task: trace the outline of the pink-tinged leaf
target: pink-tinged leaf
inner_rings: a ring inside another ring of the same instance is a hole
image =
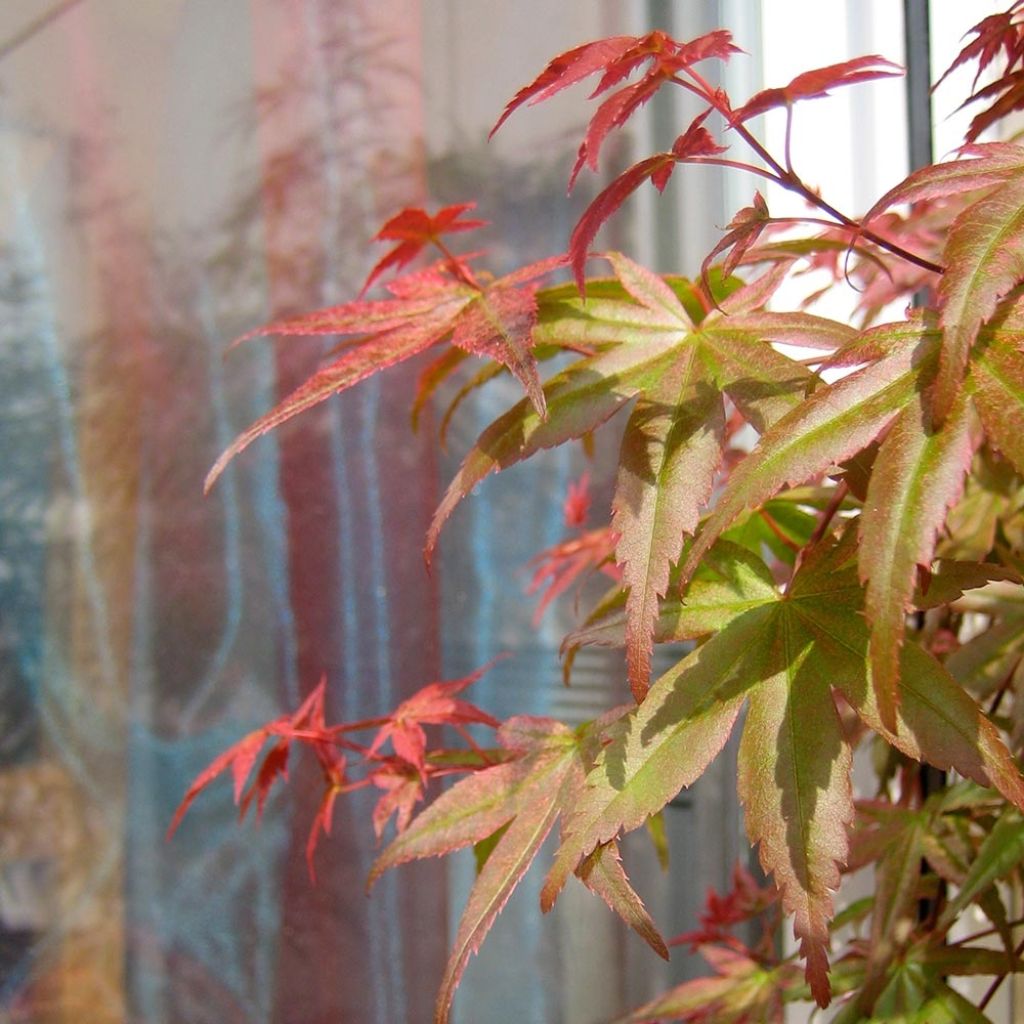
[[[603,255],[612,266],[619,281],[631,297],[653,314],[656,319],[668,329],[687,331],[693,328],[692,321],[678,297],[661,276],[633,261],[620,252],[609,252]]]
[[[727,250],[731,250],[723,263],[722,271],[727,277],[738,266],[746,253],[756,242],[770,222],[770,214],[765,200],[761,193],[756,191],[751,206],[744,208],[737,212],[727,226],[726,232],[718,243],[707,255],[701,265],[701,277],[706,281],[709,270],[716,257]]]
[[[668,1020],[691,1024],[760,1024],[764,1022],[781,1020],[783,1012],[782,994],[791,990],[795,979],[795,964],[788,963],[770,970],[748,955],[714,946],[704,946],[699,950],[715,971],[714,975],[686,981],[629,1014],[616,1020],[613,1024],[658,1024]]]
[[[306,853],[307,867],[310,879],[315,885],[317,878],[315,868],[315,853],[321,831],[325,836],[330,836],[332,824],[334,803],[341,790],[339,786],[331,786],[325,790],[320,806],[314,820],[307,840]]]
[[[702,359],[707,367],[709,377],[735,405],[744,419],[762,433],[778,420],[799,406],[813,383],[813,376],[806,367],[775,350],[769,343],[779,325],[764,332],[756,325],[744,324],[742,318],[726,317],[711,313],[702,326],[700,334]]]
[[[685,535],[695,532],[704,503],[709,499],[725,436],[725,411],[721,395],[706,381],[699,355],[695,350],[683,354],[646,393],[631,415],[623,437],[613,507],[612,527],[619,535],[615,556],[623,571],[623,582],[629,589],[626,607],[626,644],[628,677],[635,699],[642,700],[647,691],[654,625],[659,613],[659,598],[667,593],[671,564],[678,560]]]
[[[432,317],[440,308],[447,308],[452,315],[467,301],[475,295],[475,290],[436,268],[398,278],[388,286],[396,297],[380,300],[359,300],[270,323],[241,336],[232,343],[232,347],[257,337],[269,335],[302,337],[328,335],[377,335],[400,328],[415,326],[425,317]]]
[[[568,753],[557,762],[562,766],[562,773],[553,772],[546,785],[539,788],[511,822],[484,864],[471,889],[466,907],[460,920],[454,944],[443,978],[435,1007],[435,1024],[446,1024],[454,994],[471,955],[477,952],[486,934],[539,851],[562,809],[562,784],[575,759],[575,751],[570,747]]]
[[[885,338],[891,350],[886,356],[831,385],[822,385],[811,396],[772,425],[751,454],[736,469],[697,536],[683,568],[683,578],[688,579],[706,551],[742,512],[756,508],[784,487],[802,483],[853,456],[870,443],[914,395],[920,371],[934,351],[935,333],[919,325],[889,325],[867,332],[875,338]]]
[[[580,293],[585,291],[583,269],[592,243],[602,225],[642,183],[650,179],[660,193],[664,190],[676,164],[694,158],[714,156],[725,151],[702,125],[710,112],[710,108],[697,116],[685,132],[676,139],[671,151],[655,154],[629,168],[610,183],[589,205],[572,231],[568,252]],[[573,174],[574,179],[590,151],[584,141]]]
[[[961,388],[970,353],[983,323],[994,315],[999,300],[1024,278],[1024,175],[1013,179],[965,209],[954,221],[949,233],[944,254],[946,269],[938,288],[943,339],[933,397],[933,413],[938,423],[947,415]]]
[[[858,332],[848,324],[803,312],[733,311],[733,299],[740,298],[748,288],[744,288],[721,304],[728,317],[710,322],[725,335],[744,333],[754,335],[764,341],[824,351],[838,351],[851,344],[858,338]],[[757,285],[755,280],[750,287]]]
[[[253,781],[240,802],[240,816],[244,817],[253,800],[256,800],[257,816],[261,817],[267,800],[274,783],[279,779],[286,782],[289,755],[290,741],[286,738],[281,738],[266,754]]]
[[[712,157],[725,152],[728,147],[721,145],[715,141],[713,137],[703,124],[713,109],[709,108],[696,116],[684,132],[676,138],[671,149],[671,153],[679,162],[704,157]]]
[[[899,695],[896,730],[889,730],[883,722],[867,672],[868,628],[843,592],[856,595],[859,589],[830,591],[824,578],[807,587],[795,584],[791,590],[797,608],[820,650],[831,684],[839,690],[865,723],[907,756],[945,770],[952,769],[982,785],[991,785],[1018,807],[1024,808],[1024,779],[992,723],[938,661],[912,641],[906,641],[900,653]],[[847,574],[832,570],[833,586]]]
[[[740,50],[731,43],[731,34],[724,30],[715,30],[693,40],[680,43],[658,30],[641,37],[613,37],[582,45],[553,58],[536,79],[516,93],[491,131],[492,136],[516,108],[526,104],[533,105],[598,72],[605,72],[592,95],[596,96],[619,83],[644,63],[651,63],[644,78],[664,83],[676,72],[708,58],[726,59]]]
[[[901,67],[877,55],[870,55],[808,71],[796,76],[786,87],[772,88],[759,92],[734,113],[734,123],[741,123],[774,108],[787,107],[800,100],[825,97],[836,87],[855,84],[866,81],[903,75],[904,71]]]
[[[617,345],[590,358],[581,360],[551,379],[545,386],[547,417],[543,420],[527,401],[520,402],[486,429],[468,454],[435,513],[427,537],[425,554],[429,560],[442,526],[463,497],[491,473],[514,465],[541,450],[587,434],[606,420],[638,393],[658,380],[673,358],[673,347],[679,341],[677,332],[656,329],[644,337],[644,310],[637,309],[638,338],[633,345]]]
[[[742,52],[731,41],[731,35],[727,30],[717,29],[690,41],[680,43],[658,30],[636,39],[634,45],[609,64],[592,96],[596,96],[617,84],[647,60],[652,63],[646,75],[667,75],[691,66],[701,61],[711,58],[726,60],[734,53]]]
[[[374,833],[378,840],[382,837],[391,817],[396,816],[396,830],[400,837],[407,828],[416,804],[423,798],[424,792],[423,778],[416,768],[403,762],[396,761],[385,765],[372,774],[373,785],[384,791],[375,805],[372,814]]]
[[[1024,59],[1024,32],[1020,23],[1015,21],[1015,17],[1024,5],[1021,0],[1016,0],[1007,10],[987,16],[969,29],[965,35],[974,35],[935,84],[937,88],[956,68],[974,60],[979,61],[974,85],[994,59],[1002,53],[1007,66],[1011,68]]]
[[[873,684],[880,713],[888,728],[894,728],[900,649],[903,641],[906,614],[911,606],[919,567],[931,567],[936,538],[945,521],[947,509],[959,498],[973,453],[968,402],[961,398],[940,429],[934,429],[925,396],[919,392],[894,422],[875,459],[860,524],[861,540],[859,567],[861,580],[866,584],[865,607],[871,630],[870,653]]]
[[[747,690],[762,677],[762,663],[769,654],[763,642],[773,623],[773,609],[756,609],[736,619],[728,629],[714,636],[653,684],[645,700],[622,724],[612,743],[604,748],[564,828],[565,837],[541,891],[541,906],[550,910],[566,881],[587,854],[623,832],[637,828],[701,775],[728,739]]]
[[[481,292],[480,296],[466,307],[455,320],[451,343],[465,351],[491,358],[503,364],[520,380],[539,415],[543,417],[546,411],[544,394],[532,348],[532,332],[537,316],[537,304],[533,287],[501,287],[497,284]]]
[[[477,723],[497,728],[500,723],[490,715],[468,702],[455,696],[474,683],[493,665],[493,661],[468,676],[457,680],[428,684],[400,704],[389,717],[389,721],[379,729],[369,749],[369,754],[374,754],[389,740],[396,755],[416,769],[422,776],[425,771],[426,736],[422,728],[424,724],[460,726]]]
[[[330,397],[351,387],[382,369],[418,354],[444,338],[450,332],[454,315],[472,298],[461,294],[457,299],[443,303],[432,311],[412,320],[407,326],[396,328],[374,336],[343,353],[340,358],[318,371],[269,412],[257,420],[239,435],[217,460],[204,481],[204,490],[209,491],[230,461],[256,439]]]
[[[591,498],[589,490],[590,480],[589,473],[585,471],[577,481],[570,481],[563,504],[563,522],[569,528],[583,528],[586,524],[591,504]]]
[[[503,724],[499,734],[503,747],[521,754],[517,758],[479,770],[462,779],[431,802],[389,845],[374,862],[367,883],[368,889],[387,870],[416,859],[447,854],[488,837],[509,821],[565,771],[564,759],[572,753],[573,735],[567,727],[551,719],[517,716]]]
[[[617,537],[609,527],[584,533],[580,536],[554,546],[539,553],[529,563],[534,569],[527,592],[531,594],[543,590],[533,616],[533,624],[538,625],[545,611],[553,601],[567,590],[578,580],[595,571],[600,570],[617,579],[622,575],[612,561]]]
[[[862,218],[862,222],[867,224],[893,206],[952,196],[1004,183],[1024,172],[1024,147],[1011,143],[997,142],[972,145],[964,148],[959,159],[926,166],[915,171],[880,198]]]
[[[973,118],[964,139],[969,143],[974,142],[988,129],[1004,118],[1024,108],[1024,71],[1019,70],[1004,75],[997,80],[979,90],[960,106],[965,107],[980,100],[994,99],[992,103]]]
[[[619,36],[603,39],[576,47],[553,58],[533,82],[519,90],[506,106],[499,119],[491,130],[490,136],[494,135],[509,116],[523,104],[533,105],[547,99],[565,89],[614,63],[637,43],[636,37]]]
[[[738,756],[738,791],[745,807],[748,836],[759,844],[761,866],[773,875],[781,890],[783,909],[794,917],[794,927],[806,964],[806,977],[818,1005],[827,1006],[831,998],[828,970],[829,923],[833,915],[833,894],[838,888],[848,849],[847,830],[855,817],[850,778],[852,755],[829,688],[829,675],[812,655],[810,644],[787,629],[781,629],[781,670],[752,693]]]
[[[612,842],[598,847],[583,861],[578,870],[579,877],[588,888],[596,894],[660,956],[665,960],[669,960],[669,952],[665,943],[639,896],[632,887],[622,865],[617,843]]]
[[[222,773],[230,767],[233,775],[235,804],[239,803],[247,779],[262,747],[269,734],[265,727],[252,732],[220,754],[201,772],[191,784],[181,802],[176,810],[166,834],[168,839],[175,833],[185,815],[200,792]]]
[[[374,241],[395,241],[399,242],[371,270],[362,289],[364,294],[384,271],[392,267],[400,269],[406,266],[428,245],[436,241],[444,234],[463,232],[486,226],[486,221],[460,219],[462,214],[475,208],[475,202],[444,207],[434,216],[419,208],[406,208],[387,221],[374,237]]]
[[[990,443],[1010,461],[1020,474],[1024,474],[1024,350],[1024,324],[1020,323],[1019,299],[1009,321],[996,323],[982,333],[983,341],[975,350],[970,369],[974,403]]]
[[[665,78],[648,76],[614,93],[601,104],[591,120],[585,137],[579,148],[577,158],[569,179],[570,192],[582,168],[587,165],[593,171],[597,171],[600,148],[610,132],[624,123],[659,90]]]

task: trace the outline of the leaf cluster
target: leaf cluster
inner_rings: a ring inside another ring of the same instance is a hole
[[[566,500],[567,539],[535,559],[532,591],[544,590],[536,613],[592,572],[611,582],[564,643],[566,678],[576,651],[588,643],[625,648],[624,704],[578,729],[522,714],[502,723],[457,696],[475,678],[428,685],[386,719],[326,726],[322,685],[296,713],[268,724],[220,756],[192,785],[174,822],[220,771],[232,770],[237,801],[263,803],[294,741],[309,745],[324,771],[325,797],[311,834],[310,858],[339,793],[370,783],[384,791],[373,817],[378,837],[394,814],[397,831],[370,874],[473,845],[479,867],[437,1001],[436,1020],[447,1020],[456,984],[495,918],[557,824],[558,843],[540,895],[546,910],[575,875],[664,957],[669,949],[628,880],[617,849],[622,834],[647,825],[656,838],[663,806],[698,779],[738,728],[738,790],[766,883],[738,869],[732,894],[711,896],[699,928],[678,940],[699,950],[711,969],[622,1020],[774,1021],[790,1001],[843,999],[836,1021],[983,1021],[989,994],[976,1007],[948,984],[957,975],[1005,975],[1022,969],[1015,932],[1024,877],[1024,782],[1018,766],[1024,731],[1024,147],[979,137],[1024,104],[1023,2],[980,22],[953,67],[972,62],[997,76],[965,101],[985,104],[956,157],[916,170],[855,219],[804,183],[789,155],[794,106],[900,70],[876,54],[813,70],[737,104],[699,70],[740,53],[725,29],[682,43],[660,32],[594,41],[557,56],[511,100],[498,121],[597,75],[596,104],[569,178],[599,167],[603,143],[662,88],[681,88],[701,101],[701,111],[664,150],[643,158],[606,185],[583,214],[564,253],[497,278],[482,268],[482,254],[452,252],[447,237],[474,229],[469,204],[397,213],[377,236],[394,245],[369,273],[367,289],[394,268],[386,298],[359,299],[264,327],[254,334],[339,336],[343,341],[318,373],[240,435],[212,469],[208,484],[255,438],[388,366],[432,350],[421,376],[413,415],[450,379],[460,382],[445,422],[466,395],[505,373],[520,381],[524,396],[483,430],[449,485],[426,537],[428,563],[445,522],[485,478],[561,444],[589,442],[614,417],[624,422],[609,516],[591,527],[585,481]],[[690,278],[656,274],[619,252],[590,252],[601,226],[646,181],[661,191],[678,166],[693,163],[739,168],[803,197],[814,216],[775,219],[758,191]],[[862,287],[857,322],[843,323],[800,309],[777,309],[777,288],[814,268]],[[750,125],[773,111],[787,117],[785,152],[770,153]],[[877,789],[855,794],[850,775],[857,750],[872,753]],[[842,877],[873,869],[874,895],[843,906]],[[992,926],[963,940],[949,930],[973,906]],[[676,645],[677,663],[652,681],[653,645]],[[423,725],[454,727],[464,745],[431,747]],[[432,779],[461,776],[414,814]],[[248,790],[244,787],[265,740],[275,742]],[[480,746],[467,725],[496,729],[493,745]],[[741,941],[732,927],[757,921],[761,937]],[[787,921],[798,945],[788,953],[778,937]],[[892,303],[925,302],[892,320]],[[572,283],[542,283],[567,266]],[[436,262],[406,269],[428,247]],[[350,738],[359,728],[376,730],[369,744]],[[926,766],[948,773],[937,791]]]

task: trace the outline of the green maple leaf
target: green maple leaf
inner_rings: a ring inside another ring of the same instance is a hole
[[[512,758],[469,775],[435,798],[382,852],[372,867],[368,884],[372,885],[387,869],[418,859],[447,854],[470,845],[479,846],[481,862],[460,921],[435,1006],[435,1022],[447,1021],[453,997],[471,955],[477,951],[496,918],[529,867],[562,812],[576,801],[601,743],[602,720],[574,732],[552,719],[520,715],[505,722],[499,731],[499,740]],[[629,882],[613,845],[608,845],[592,852],[578,872],[582,881],[614,910],[664,958],[668,955],[665,943]]]
[[[627,591],[625,613],[628,676],[637,700],[646,693],[659,601],[667,592],[672,566],[680,557],[685,539],[695,531],[712,488],[725,441],[725,398],[729,399],[755,429],[764,430],[799,404],[814,378],[802,364],[777,352],[773,342],[837,349],[848,345],[856,335],[846,326],[804,314],[769,314],[755,308],[771,294],[759,281],[721,300],[721,308],[696,321],[675,287],[618,253],[608,254],[622,294],[591,292],[586,305],[563,302],[562,316],[540,317],[538,340],[557,340],[562,347],[589,344],[600,349],[551,379],[546,386],[547,419],[523,401],[489,427],[465,459],[435,515],[426,544],[430,553],[441,527],[460,500],[490,473],[524,460],[540,450],[589,433],[633,399],[637,401],[625,429],[613,504],[613,527],[619,535],[616,555]]]
[[[550,908],[567,877],[591,850],[638,826],[702,773],[725,743],[745,702],[750,702],[739,750],[739,785],[751,838],[759,843],[762,864],[780,886],[784,908],[793,915],[813,996],[823,1006],[829,999],[827,948],[834,893],[848,851],[847,830],[854,814],[850,783],[851,750],[834,702],[838,692],[866,723],[904,753],[995,787],[1018,806],[1024,805],[1024,782],[994,727],[937,661],[914,643],[905,643],[901,652],[900,700],[894,726],[885,723],[872,688],[867,626],[862,616],[863,592],[857,577],[857,533],[850,528],[841,541],[829,539],[813,547],[786,593],[764,593],[762,578],[751,584],[746,607],[653,685],[645,701],[619,724],[615,738],[601,753],[565,826],[565,838],[542,890],[542,906]]]

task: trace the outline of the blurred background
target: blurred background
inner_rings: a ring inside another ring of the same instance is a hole
[[[330,720],[380,716],[428,681],[464,675],[500,651],[513,652],[475,687],[472,699],[498,716],[525,711],[579,722],[626,698],[621,658],[610,652],[581,653],[571,689],[561,687],[557,645],[576,615],[567,599],[532,629],[527,560],[565,535],[560,506],[569,482],[590,466],[598,517],[607,509],[616,444],[614,424],[599,440],[593,463],[567,447],[488,481],[456,514],[431,577],[419,555],[426,525],[445,483],[482,426],[516,399],[518,385],[499,382],[465,404],[440,452],[435,413],[413,433],[408,413],[421,362],[387,372],[251,446],[204,499],[202,477],[229,440],[316,367],[330,341],[261,339],[224,356],[229,340],[265,321],[352,298],[380,253],[367,240],[399,206],[475,201],[492,226],[481,239],[498,271],[563,250],[575,219],[608,176],[672,141],[689,117],[666,95],[609,143],[602,170],[565,199],[566,178],[589,110],[583,88],[514,117],[490,144],[485,136],[508,98],[557,52],[598,36],[664,29],[682,39],[727,26],[743,49],[722,80],[737,101],[804,70],[869,52],[904,61],[902,6],[889,0],[570,0],[2,0],[0,19],[0,1023],[393,1024],[428,1021],[450,939],[473,874],[472,857],[399,869],[366,898],[362,886],[375,849],[366,792],[340,803],[311,887],[303,853],[319,795],[315,768],[297,762],[288,791],[273,798],[261,824],[237,824],[227,781],[204,795],[171,843],[163,839],[174,808],[197,771],[248,730],[292,707],[325,673]],[[542,921],[531,872],[468,971],[455,1005],[457,1022],[596,1024],[703,969],[680,952],[665,966],[578,886]],[[903,85],[877,82],[800,108],[795,123],[794,163],[842,209],[857,212],[907,172]],[[747,855],[726,752],[702,782],[668,809],[673,873],[663,875],[642,836],[626,850],[629,871],[667,936],[692,927],[708,887],[726,888],[733,862]],[[757,183],[705,169],[677,174],[660,204],[647,189],[608,227],[602,241],[667,271],[691,272]],[[1000,3],[933,4],[932,53],[941,72],[966,28]],[[939,156],[957,142],[957,126],[940,107],[962,91],[953,83],[936,96]],[[778,146],[783,122],[769,117],[762,130]],[[775,214],[789,198],[768,195]]]

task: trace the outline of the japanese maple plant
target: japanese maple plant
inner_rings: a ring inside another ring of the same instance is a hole
[[[975,26],[954,65],[975,63],[974,119],[958,153],[913,172],[857,217],[803,181],[789,154],[794,106],[902,70],[876,55],[815,69],[739,103],[705,78],[707,67],[741,52],[724,29],[681,43],[661,33],[599,40],[560,54],[511,100],[498,121],[596,75],[595,108],[569,179],[599,167],[603,143],[660,89],[685,89],[702,109],[667,148],[630,166],[596,196],[574,229],[566,252],[496,278],[458,242],[480,225],[469,204],[398,212],[376,236],[390,246],[365,283],[388,292],[268,325],[253,334],[342,336],[347,339],[315,375],[240,435],[211,470],[208,485],[253,439],[396,362],[430,351],[415,401],[419,407],[452,375],[463,375],[460,396],[506,373],[520,381],[525,396],[485,428],[448,487],[425,540],[427,562],[453,509],[489,475],[616,422],[623,435],[609,519],[588,529],[585,482],[565,502],[571,538],[537,558],[535,582],[546,601],[598,569],[609,587],[563,644],[567,678],[575,651],[588,643],[626,648],[622,704],[578,728],[526,713],[500,722],[465,696],[476,677],[429,683],[386,718],[328,723],[322,681],[302,705],[227,749],[191,785],[174,824],[213,778],[228,770],[243,809],[284,778],[291,746],[305,745],[323,768],[323,799],[309,836],[309,870],[338,796],[364,786],[381,791],[371,824],[384,843],[368,881],[409,861],[476,846],[478,868],[437,998],[436,1021],[445,1022],[466,964],[556,824],[558,841],[540,896],[547,911],[574,874],[665,958],[669,947],[629,882],[617,849],[622,834],[648,825],[656,841],[662,808],[698,778],[739,728],[737,786],[764,878],[738,867],[733,892],[711,896],[697,930],[671,940],[700,951],[709,971],[621,1019],[736,1022],[780,1019],[786,1003],[838,1004],[836,1020],[980,1021],[998,983],[1023,967],[1016,941],[1024,879],[1024,782],[1017,761],[1024,742],[1024,541],[1024,148],[1010,141],[978,141],[1024,104],[1024,0]],[[803,197],[807,216],[776,218],[758,191],[690,277],[655,274],[622,253],[591,251],[600,226],[647,182],[659,190],[689,163],[741,169]],[[810,268],[860,292],[853,324],[772,302],[780,285]],[[842,875],[873,865],[873,896],[839,907]],[[788,119],[784,152],[772,153],[757,134],[760,116],[777,109]],[[850,777],[857,748],[871,751],[875,784],[856,795]],[[676,664],[652,681],[653,645],[676,644]],[[976,1005],[957,989],[959,975],[992,976]]]

